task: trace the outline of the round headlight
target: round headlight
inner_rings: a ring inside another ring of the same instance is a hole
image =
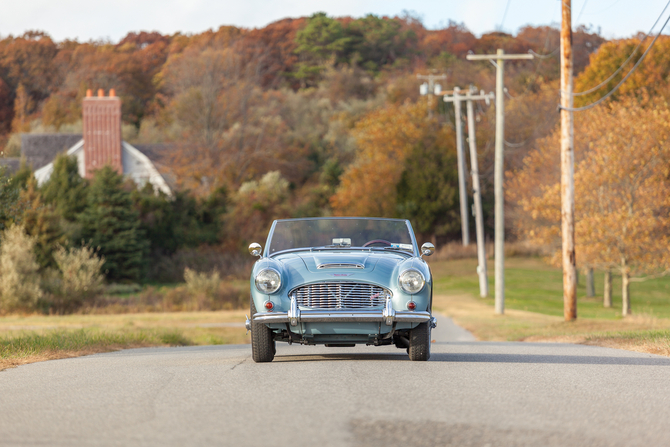
[[[255,280],[256,288],[261,292],[267,294],[271,294],[275,292],[280,288],[281,284],[281,279],[280,275],[276,270],[272,269],[263,269],[256,275]]]
[[[415,270],[405,270],[399,277],[399,282],[400,286],[405,292],[409,294],[413,294],[417,293],[423,289],[425,282],[425,278],[419,271]]]

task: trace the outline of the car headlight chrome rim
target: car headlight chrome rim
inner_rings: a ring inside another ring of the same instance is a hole
[[[403,291],[409,294],[415,294],[421,291],[425,284],[425,279],[422,273],[417,270],[410,269],[401,273],[399,277],[399,284]]]
[[[255,280],[255,284],[258,291],[265,294],[271,294],[276,292],[281,286],[281,276],[277,270],[268,268],[262,270],[256,275]]]

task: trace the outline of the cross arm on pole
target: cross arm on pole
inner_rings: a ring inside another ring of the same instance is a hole
[[[492,54],[481,55],[473,54],[469,54],[465,56],[467,60],[475,61],[488,60],[527,60],[534,59],[534,56],[531,54]]]
[[[458,93],[459,99],[457,99],[461,101],[474,100],[485,100],[489,99],[490,100],[495,98],[495,94],[492,92],[488,94],[471,95],[468,93],[460,95]],[[445,103],[446,102],[454,102],[454,96],[445,95],[443,99]]]
[[[447,79],[447,75],[446,74],[438,75],[433,75],[431,74],[427,75],[417,74],[417,78],[420,79],[438,80]]]

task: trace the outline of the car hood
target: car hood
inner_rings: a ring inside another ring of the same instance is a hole
[[[294,284],[304,282],[343,280],[353,280],[360,279],[366,282],[370,281],[385,284],[391,284],[391,277],[401,263],[406,262],[411,262],[407,256],[392,252],[302,252],[300,253],[289,253],[277,256],[273,259],[282,264],[284,271],[288,274],[290,282]]]

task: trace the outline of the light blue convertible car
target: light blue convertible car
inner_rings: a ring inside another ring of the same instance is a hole
[[[254,265],[251,276],[250,318],[246,320],[246,328],[251,331],[253,361],[258,362],[271,362],[276,352],[276,342],[300,343],[306,345],[322,344],[328,347],[345,347],[363,344],[379,346],[392,344],[407,351],[411,360],[426,361],[430,356],[431,330],[436,324],[432,314],[432,278],[430,268],[421,256],[430,256],[436,248],[428,242],[419,249],[410,222],[406,220],[370,218],[311,218],[276,220],[271,227],[264,251],[258,243],[250,244],[250,254],[261,257]]]

